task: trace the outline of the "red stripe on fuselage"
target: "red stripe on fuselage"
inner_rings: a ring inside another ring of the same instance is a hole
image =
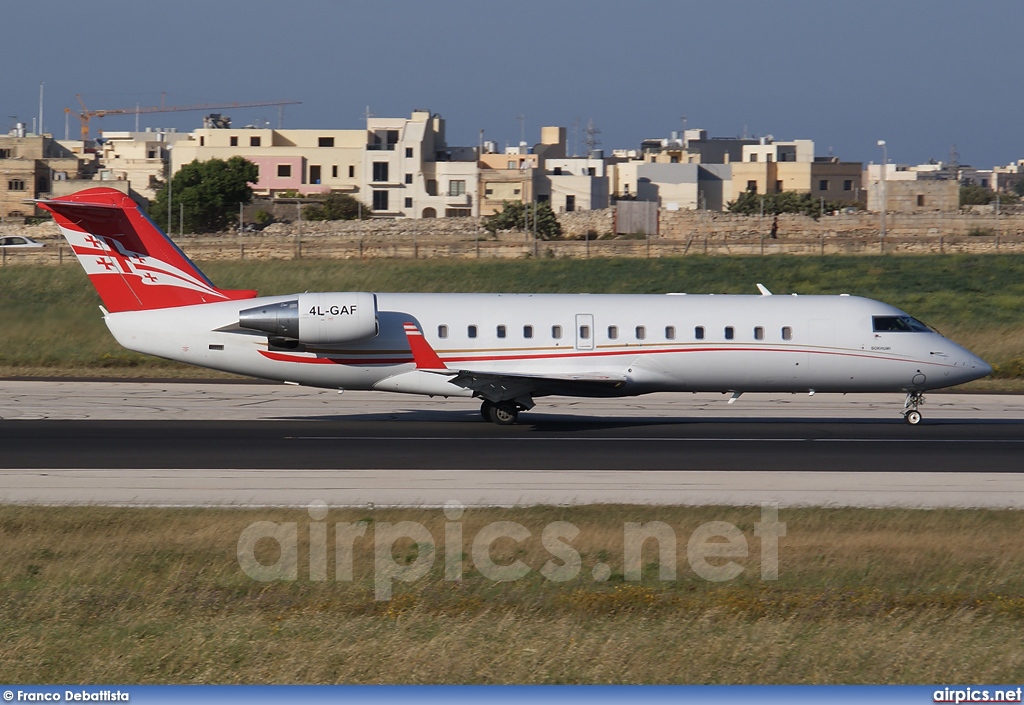
[[[754,348],[744,347],[701,347],[646,350],[586,351],[569,351],[565,353],[533,355],[490,355],[441,357],[444,363],[508,361],[535,361],[632,355],[637,356],[659,354],[708,352],[772,352],[776,353],[830,355],[902,362],[921,362],[915,359],[873,355],[851,352],[805,349]],[[415,362],[411,356],[400,358],[348,357],[310,357],[259,350],[262,355],[276,361],[312,364],[337,364],[355,366],[406,364]],[[929,365],[955,367],[955,365],[928,361]]]

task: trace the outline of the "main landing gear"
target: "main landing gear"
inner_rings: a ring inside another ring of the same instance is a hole
[[[911,425],[917,425],[922,421],[922,416],[917,407],[924,402],[924,396],[922,392],[908,392],[905,403],[903,415],[906,422]]]
[[[501,425],[511,425],[516,423],[519,412],[523,407],[514,401],[508,400],[495,403],[484,399],[481,406],[481,414],[484,420],[492,422]]]

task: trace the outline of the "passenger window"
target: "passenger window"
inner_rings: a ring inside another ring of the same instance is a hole
[[[533,337],[533,325],[524,325],[523,330],[523,336],[528,339]]]
[[[507,334],[507,329],[505,325],[498,325],[496,330],[498,338],[505,338]]]
[[[557,339],[562,339],[562,327],[558,325],[554,325],[551,330],[552,338]]]
[[[645,339],[646,335],[646,330],[644,326],[637,326],[635,330],[636,339],[641,340]]]
[[[759,326],[754,328],[754,336],[755,340],[759,340],[759,341],[764,339],[764,328]]]
[[[579,329],[580,338],[585,340],[590,338],[590,326],[586,325],[582,325]]]
[[[438,337],[443,339],[448,337],[448,326],[443,324],[438,326]]]
[[[705,330],[703,326],[697,326],[694,331],[695,339],[699,340],[703,340],[705,337]]]
[[[734,328],[730,326],[726,326],[724,330],[724,336],[726,340],[734,340]]]
[[[792,340],[792,328],[787,326],[782,328],[781,334],[783,340],[787,341]]]
[[[676,336],[675,326],[666,326],[665,331],[665,336],[667,340],[675,340]]]
[[[617,326],[608,326],[608,338],[612,340],[617,339],[618,335],[618,331]]]
[[[469,325],[467,331],[469,338],[477,338],[477,325]]]

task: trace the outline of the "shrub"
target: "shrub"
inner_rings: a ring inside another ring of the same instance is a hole
[[[559,238],[562,233],[561,226],[551,208],[548,202],[537,203],[535,215],[533,204],[526,204],[516,201],[503,201],[502,211],[484,218],[484,227],[493,234],[500,230],[509,230],[514,229],[529,232],[535,229],[540,239],[549,240]]]
[[[321,203],[308,206],[304,209],[303,215],[308,220],[343,220],[366,219],[372,216],[372,210],[350,195],[332,192],[325,197]]]

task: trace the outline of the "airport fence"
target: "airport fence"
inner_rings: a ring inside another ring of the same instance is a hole
[[[560,240],[545,241],[522,238],[517,241],[485,239],[466,241],[427,238],[410,240],[364,238],[353,240],[325,237],[286,236],[263,237],[246,235],[189,236],[176,238],[184,251],[195,260],[388,259],[418,259],[441,258],[465,259],[588,258],[655,258],[698,255],[719,256],[742,255],[828,255],[1024,253],[1024,236],[1009,236],[851,237],[798,237],[771,239],[765,236],[718,237],[701,235],[685,239],[657,237],[630,239]],[[0,248],[0,265],[37,264],[55,265],[74,261],[68,244],[53,238],[40,249]]]

